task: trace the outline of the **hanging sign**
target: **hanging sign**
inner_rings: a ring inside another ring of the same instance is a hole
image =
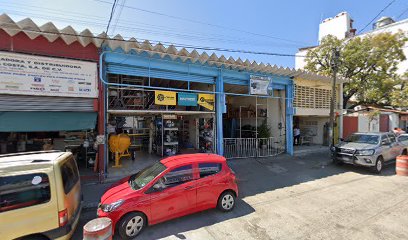
[[[155,104],[160,105],[176,105],[176,92],[168,91],[155,91]]]
[[[97,77],[97,64],[90,62],[38,56],[34,55],[21,54],[6,52],[0,52],[0,94],[26,95],[45,96],[70,97],[98,98]]]
[[[250,94],[259,95],[268,95],[268,90],[271,80],[271,78],[269,77],[252,75],[250,77]]]
[[[198,97],[198,104],[201,106],[210,110],[214,110],[214,105],[215,99],[214,94],[199,94]]]
[[[177,96],[178,101],[178,105],[181,106],[197,106],[197,94],[193,93],[178,93],[178,98]]]

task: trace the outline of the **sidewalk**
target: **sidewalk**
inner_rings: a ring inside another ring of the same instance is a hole
[[[328,146],[318,145],[302,145],[300,146],[294,146],[294,156],[301,156],[310,154],[321,153],[329,154],[330,152],[330,150]]]

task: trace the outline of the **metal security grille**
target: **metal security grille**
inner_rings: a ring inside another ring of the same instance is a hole
[[[94,111],[94,99],[90,98],[81,98],[59,97],[32,96],[16,95],[0,95],[0,111],[68,111],[85,112],[89,112]]]
[[[238,158],[265,157],[274,156],[281,154],[285,152],[285,148],[283,142],[273,137],[268,138],[224,138],[223,142],[224,146],[224,155],[227,159]]]
[[[304,86],[295,85],[295,90],[294,107],[307,108],[313,108],[328,109],[330,108],[331,90],[324,89]]]

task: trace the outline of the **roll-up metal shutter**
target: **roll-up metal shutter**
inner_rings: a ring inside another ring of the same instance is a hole
[[[94,111],[94,99],[90,98],[82,98],[60,97],[33,96],[17,95],[0,95],[0,111],[67,111],[86,112],[90,112]]]
[[[223,82],[227,84],[238,85],[249,85],[249,80],[245,80],[233,78],[224,77],[223,80]]]
[[[152,69],[137,67],[115,64],[108,64],[107,69],[107,73],[118,74],[146,77],[157,78],[172,80],[186,81],[204,83],[211,84],[215,84],[215,79],[214,77],[198,75],[194,74],[188,74],[172,71],[168,71],[156,69]]]

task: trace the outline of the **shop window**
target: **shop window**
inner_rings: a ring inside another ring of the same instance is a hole
[[[50,187],[48,175],[44,173],[36,173],[32,174],[28,174],[14,176],[0,177],[0,212],[3,212],[23,208],[45,203],[49,201],[51,197],[50,191]]]
[[[64,189],[65,194],[68,194],[76,184],[79,180],[79,175],[77,167],[75,162],[73,158],[71,158],[61,166],[61,172]]]
[[[200,178],[202,178],[216,174],[221,171],[222,165],[223,164],[217,163],[201,163],[200,162],[199,167]]]
[[[187,165],[175,169],[171,171],[164,176],[164,183],[166,187],[166,188],[175,186],[191,181],[193,178],[193,170],[192,165]]]

